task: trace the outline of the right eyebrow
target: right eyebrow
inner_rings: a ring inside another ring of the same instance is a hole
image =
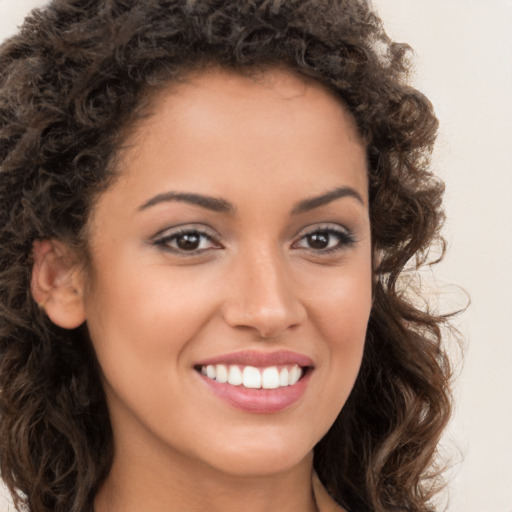
[[[166,202],[183,202],[195,205],[217,212],[231,214],[235,213],[235,207],[229,202],[224,199],[193,193],[184,193],[169,191],[155,196],[150,199],[141,205],[137,210],[142,211],[153,206]]]
[[[341,186],[318,196],[308,198],[299,202],[292,210],[292,215],[304,213],[327,204],[338,199],[346,197],[351,197],[355,199],[363,205],[366,205],[361,195],[354,188],[346,186]]]

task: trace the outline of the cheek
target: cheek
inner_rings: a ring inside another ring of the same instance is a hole
[[[362,358],[364,347],[369,316],[371,308],[371,297],[356,297],[344,292],[342,297],[331,296],[332,300],[323,310],[318,313],[318,324],[322,333],[322,337],[326,340],[326,346],[327,356],[333,377],[343,382],[345,387],[349,382],[351,386],[358,373]]]
[[[163,398],[179,397],[187,383],[187,374],[183,372],[187,350],[215,309],[215,296],[213,291],[198,293],[197,283],[187,275],[172,275],[164,269],[147,268],[134,272],[119,265],[116,271],[104,272],[96,276],[95,286],[87,301],[87,321],[90,334],[102,372],[110,407],[123,410],[126,405],[141,418],[155,418],[155,423],[164,425],[169,423],[168,412],[162,405]]]
[[[145,341],[134,336],[142,331],[157,335],[154,341],[165,338],[167,345],[171,339],[182,339],[198,325],[200,318],[206,315],[214,298],[204,282],[198,284],[197,277],[187,272],[171,272],[163,267],[157,268],[146,267],[135,269],[126,265],[119,265],[115,271],[103,272],[96,277],[94,290],[87,299],[88,324],[102,332],[108,330],[113,336],[116,332],[123,333],[127,341],[133,338],[133,343]],[[103,336],[99,333],[99,339]]]
[[[335,414],[337,414],[347,399],[359,371],[363,355],[367,328],[372,305],[372,276],[370,258],[367,262],[362,260],[360,265],[340,270],[339,276],[325,281],[322,292],[312,296],[316,306],[310,308],[311,318],[312,323],[316,326],[324,342],[320,349],[326,365],[324,368],[330,395],[338,397]]]
[[[136,272],[119,264],[116,271],[104,272],[96,278],[95,287],[87,301],[87,321],[92,341],[105,378],[112,384],[117,385],[130,380],[141,381],[148,383],[160,379],[166,384],[172,374],[177,374],[185,348],[196,336],[215,309],[214,289],[199,287],[202,293],[198,293],[198,284],[188,275],[167,275],[166,269],[154,269],[141,268]]]
[[[311,306],[310,310],[315,317],[313,321],[322,332],[324,339],[328,340],[330,350],[349,350],[353,345],[363,345],[372,304],[372,271],[371,260],[368,250],[345,265],[342,265],[333,272],[327,272],[323,275],[317,272],[315,276],[305,284]]]

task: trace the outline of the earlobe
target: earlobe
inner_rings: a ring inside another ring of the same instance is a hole
[[[32,296],[39,306],[43,308],[52,322],[63,328],[69,329],[76,328],[84,322],[86,317],[83,298],[84,286],[83,271],[71,256],[71,250],[63,243],[53,240],[36,240],[33,245],[33,251],[34,263],[32,271],[31,286]]]

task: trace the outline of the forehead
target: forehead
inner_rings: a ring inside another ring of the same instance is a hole
[[[261,151],[271,147],[275,151],[278,147],[283,152],[316,152],[319,140],[328,145],[345,145],[344,160],[366,159],[366,146],[359,134],[355,120],[342,101],[321,84],[291,71],[279,68],[241,74],[235,71],[213,68],[205,71],[192,73],[178,83],[174,83],[154,94],[147,108],[146,116],[134,126],[121,154],[128,163],[143,153],[163,152],[165,148],[173,147],[175,156],[183,149],[189,158],[198,157],[197,150],[212,157],[221,150],[226,164],[232,155],[241,156],[239,149],[246,152],[247,161],[262,159]],[[124,164],[120,170],[128,168]],[[296,144],[302,138],[301,145]]]
[[[275,117],[284,116],[281,121],[300,121],[310,117],[309,122],[314,119],[316,127],[320,128],[318,121],[341,121],[347,133],[356,144],[364,144],[358,133],[356,122],[344,103],[325,86],[307,77],[283,68],[272,68],[264,70],[249,70],[242,73],[222,68],[209,68],[200,72],[191,73],[178,83],[174,83],[154,94],[150,102],[144,125],[146,129],[162,120],[161,111],[173,112],[184,128],[195,121],[200,121],[193,129],[199,128],[199,123],[206,129],[217,127],[224,120],[234,123],[241,123],[246,128],[251,126],[257,131],[261,129],[261,122],[267,120],[269,130]],[[138,130],[139,137],[146,130]]]
[[[171,191],[222,197],[239,204],[263,204],[267,207],[289,209],[291,204],[341,186],[351,186],[367,203],[366,148],[359,135],[354,119],[342,102],[320,84],[288,71],[277,69],[248,75],[217,69],[200,73],[191,74],[182,82],[172,84],[155,94],[151,100],[146,116],[134,126],[118,159],[118,178],[112,187],[104,193],[104,198],[134,209],[157,195]]]

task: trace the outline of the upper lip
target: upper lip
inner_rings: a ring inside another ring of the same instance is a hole
[[[243,366],[265,367],[282,365],[295,364],[302,367],[310,367],[314,366],[312,359],[302,354],[286,350],[280,350],[272,352],[263,352],[251,350],[247,350],[222,355],[199,361],[195,366],[203,366],[220,364],[233,365],[237,364]]]

